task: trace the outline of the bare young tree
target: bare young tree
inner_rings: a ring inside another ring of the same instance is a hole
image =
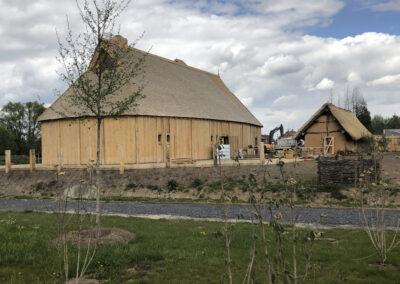
[[[72,94],[66,97],[69,105],[61,115],[80,118],[95,118],[97,125],[96,184],[96,225],[99,232],[100,226],[100,155],[101,127],[103,119],[107,117],[117,117],[137,106],[139,99],[143,98],[143,66],[146,54],[142,55],[134,55],[130,48],[134,46],[136,42],[128,46],[127,40],[119,36],[113,36],[120,31],[116,28],[118,16],[130,5],[130,0],[84,0],[82,4],[76,3],[80,14],[80,18],[84,27],[83,31],[76,35],[72,32],[67,16],[67,35],[63,41],[57,33],[59,48],[58,61],[63,65],[63,71],[59,74],[62,80],[70,86]],[[125,88],[128,84],[130,88]]]

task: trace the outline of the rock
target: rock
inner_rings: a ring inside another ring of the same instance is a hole
[[[87,185],[74,184],[66,188],[63,193],[63,197],[66,198],[79,198],[81,197],[86,199],[95,198],[96,194],[96,187],[93,185],[90,187]]]

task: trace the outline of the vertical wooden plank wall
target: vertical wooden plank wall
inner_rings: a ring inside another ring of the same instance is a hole
[[[124,163],[128,164],[143,163],[162,163],[166,161],[168,147],[171,160],[178,159],[186,159],[201,160],[212,159],[212,145],[216,143],[219,136],[229,136],[232,147],[232,158],[240,148],[247,148],[249,144],[255,146],[255,136],[260,142],[261,128],[245,124],[238,123],[196,119],[153,117],[145,117],[121,117],[117,119],[111,118],[104,119],[101,136],[102,140],[101,150],[102,164],[120,164],[122,150],[124,154]],[[63,154],[63,163],[70,165],[87,164],[89,160],[96,160],[97,122],[93,119],[51,121],[42,123],[42,142],[43,164],[49,165],[58,164],[58,153],[61,148]],[[167,135],[170,135],[169,147],[167,141]]]
[[[42,146],[42,163],[48,165],[53,165],[58,164],[58,159],[59,139],[60,134],[59,127],[59,121],[50,121],[41,124]]]

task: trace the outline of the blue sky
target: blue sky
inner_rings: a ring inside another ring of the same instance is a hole
[[[396,35],[400,34],[400,10],[386,10],[382,11],[373,9],[376,5],[388,3],[390,1],[377,1],[372,5],[364,5],[358,1],[346,1],[345,6],[336,14],[332,18],[330,23],[324,27],[320,25],[311,27],[305,30],[305,33],[322,37],[332,37],[340,39],[349,36],[355,36],[367,32],[371,32],[384,33]]]

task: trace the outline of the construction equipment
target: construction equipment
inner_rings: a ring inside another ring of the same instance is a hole
[[[282,123],[281,125],[277,127],[270,131],[269,137],[268,140],[268,144],[264,144],[264,152],[267,153],[276,152],[276,150],[284,150],[293,149],[297,147],[297,146],[301,146],[305,145],[303,140],[297,141],[295,139],[288,137],[283,137],[284,135],[284,129]],[[275,143],[273,138],[274,134],[279,130],[280,134]]]
[[[282,123],[279,127],[277,127],[270,131],[269,136],[269,144],[272,144],[273,142],[273,137],[276,131],[280,130],[280,137],[279,135],[278,139],[284,135],[284,131]]]

